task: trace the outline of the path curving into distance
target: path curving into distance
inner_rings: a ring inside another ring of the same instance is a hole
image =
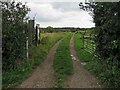
[[[70,78],[69,76],[69,78],[67,82],[66,81],[67,85],[67,88],[101,88],[101,87],[98,82],[99,82],[94,76],[90,74],[91,73],[84,69],[84,68],[77,56],[77,54],[74,47],[74,35],[75,35],[74,33],[70,41],[70,49],[71,55],[73,62],[73,69],[74,67],[73,71],[74,69],[73,74]]]
[[[54,72],[52,64],[53,65],[54,54],[55,56],[56,50],[59,44],[62,40],[62,39],[58,41],[50,50],[47,56],[46,60],[42,61],[44,62],[40,64],[34,71],[31,76],[20,85],[16,88],[52,88],[54,85],[55,78],[54,77]]]

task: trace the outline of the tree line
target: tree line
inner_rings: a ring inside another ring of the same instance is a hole
[[[51,32],[49,33],[56,32],[73,32],[82,31],[91,30],[95,28],[84,28],[76,27],[78,28],[72,27],[53,27],[49,26],[45,28],[41,28],[39,29],[43,32]]]

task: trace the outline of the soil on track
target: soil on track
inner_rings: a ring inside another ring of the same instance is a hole
[[[69,77],[67,81],[65,82],[66,84],[66,88],[101,88],[101,84],[100,86],[99,81],[94,77],[96,76],[91,75],[90,72],[89,72],[86,70],[84,68],[77,56],[74,46],[74,35],[73,35],[70,41],[70,50],[73,62],[73,69],[74,67],[73,75]]]
[[[46,60],[35,69],[31,76],[20,85],[19,84],[18,88],[53,88],[55,83],[55,80],[53,66],[52,67],[53,63],[54,56],[56,52],[56,50],[59,44],[62,40],[59,41],[52,47],[47,56]],[[73,75],[70,76],[66,82],[65,80],[65,88],[99,88],[103,87],[99,84],[99,81],[94,77],[96,76],[91,75],[88,71],[84,69],[83,65],[81,64],[82,62],[78,59],[74,46],[74,35],[73,35],[70,41],[70,49],[71,55],[73,62],[73,69],[74,67]]]
[[[47,56],[46,60],[44,60],[44,62],[39,65],[34,71],[31,76],[20,85],[19,84],[18,88],[52,88],[54,85],[55,78],[54,77],[54,72],[52,64],[53,65],[54,54],[55,56],[56,50],[59,44],[62,40],[61,40],[57,42],[50,50]]]

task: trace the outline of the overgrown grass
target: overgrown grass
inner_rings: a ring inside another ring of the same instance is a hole
[[[82,40],[80,38],[80,34],[76,33],[74,38],[75,40],[75,48],[77,52],[78,58],[79,56],[80,61],[85,62],[86,62],[85,68],[91,72],[93,74],[97,76],[95,77],[98,77],[101,82],[102,84],[103,82],[103,87],[120,87],[120,70],[116,67],[113,65],[112,68],[105,67],[107,66],[104,64],[103,63],[104,60],[101,61],[101,60],[96,57],[93,56],[93,54],[89,53],[84,49],[80,49],[82,48]]]
[[[43,61],[46,57],[48,53],[50,48],[59,40],[63,37],[64,37],[64,33],[58,33],[60,34],[56,33],[54,33],[48,34],[48,32],[46,37],[45,34],[46,36],[45,32],[43,36],[42,34],[42,39],[43,39],[47,38],[48,39],[44,41],[46,41],[44,44],[40,44],[38,47],[34,46],[31,48],[30,53],[30,60],[26,61],[28,60],[22,62],[18,62],[21,63],[17,65],[19,66],[14,70],[12,70],[8,72],[3,72],[2,77],[3,85],[2,83],[2,88],[5,89],[9,88],[14,87],[19,84],[28,77],[32,74],[33,69],[37,67],[42,61],[43,63]],[[42,43],[42,41],[40,42]]]
[[[67,77],[67,76],[71,75],[73,71],[73,67],[72,60],[70,56],[70,52],[69,45],[70,39],[72,34],[71,33],[67,33],[67,35],[64,39],[60,44],[56,52],[55,57],[53,62],[53,66],[54,68],[56,81],[55,88],[63,88],[64,86],[64,81]]]

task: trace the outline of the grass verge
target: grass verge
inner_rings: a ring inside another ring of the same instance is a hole
[[[74,40],[75,46],[74,46],[78,56],[80,60],[84,62],[88,62],[88,61],[92,60],[93,56],[94,55],[92,55],[88,52],[81,48],[83,48],[82,44],[83,46],[80,34],[75,34]]]
[[[67,76],[71,75],[73,71],[73,67],[72,60],[70,56],[70,52],[69,45],[70,39],[72,34],[71,33],[67,33],[67,34],[63,41],[62,41],[57,49],[54,60],[53,61],[53,66],[54,68],[56,81],[55,88],[63,88],[64,84],[64,80],[65,80]]]
[[[42,33],[42,39],[41,41],[42,45],[41,43],[38,47],[34,46],[31,48],[30,53],[30,60],[26,61],[28,60],[20,62],[15,70],[11,70],[7,72],[3,72],[2,75],[2,79],[3,85],[2,83],[2,88],[5,89],[9,88],[14,87],[17,85],[18,85],[28,77],[32,74],[33,69],[35,69],[46,57],[50,49],[57,41],[61,39],[64,35],[63,33],[57,34],[59,33],[50,33],[48,34],[47,32],[47,36],[46,36],[45,32],[43,35]],[[42,43],[43,41],[44,43]]]

